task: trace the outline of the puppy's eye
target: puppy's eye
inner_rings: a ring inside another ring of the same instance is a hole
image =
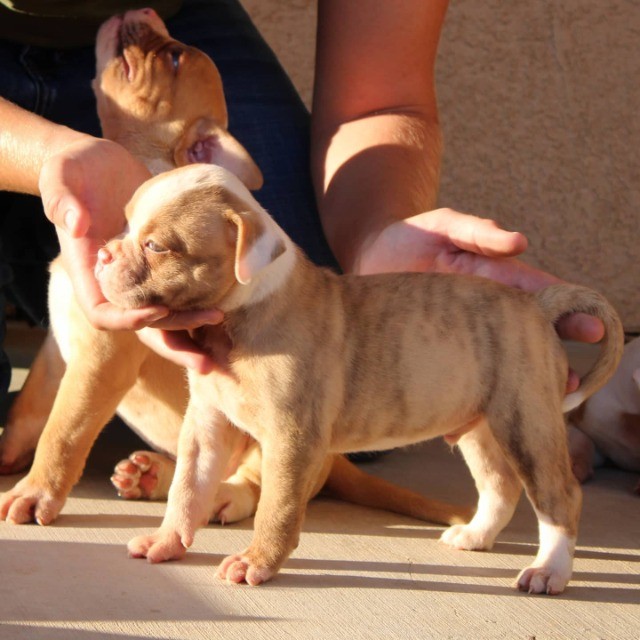
[[[154,253],[167,253],[169,250],[162,246],[152,240],[147,240],[144,244],[144,248]]]

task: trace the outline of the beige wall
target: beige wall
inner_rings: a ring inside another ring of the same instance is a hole
[[[438,59],[438,93],[445,145],[440,204],[496,218],[502,225],[525,232],[530,242],[527,261],[567,279],[596,287],[606,293],[619,309],[629,330],[640,330],[640,115],[640,8],[636,0],[508,0],[452,0],[448,13]],[[315,2],[310,0],[244,0],[246,6],[288,70],[308,105],[311,96]]]

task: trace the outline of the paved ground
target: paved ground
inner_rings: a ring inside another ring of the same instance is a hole
[[[165,507],[162,503],[127,502],[117,498],[108,480],[113,464],[141,444],[126,427],[115,421],[98,440],[81,483],[76,487],[57,523],[49,527],[0,525],[0,640],[196,639],[213,638],[350,638],[382,638],[631,639],[640,637],[640,497],[631,493],[638,477],[613,469],[601,469],[584,488],[584,508],[573,582],[561,597],[529,596],[512,589],[514,577],[536,555],[536,521],[525,499],[491,553],[452,551],[437,542],[442,528],[395,515],[326,499],[312,501],[299,548],[273,583],[255,588],[225,585],[214,577],[214,568],[225,555],[244,549],[251,537],[252,520],[225,527],[211,526],[201,531],[184,561],[155,566],[127,557],[125,546],[130,537],[158,527]],[[369,471],[429,495],[461,503],[475,501],[475,488],[460,457],[439,441],[391,453],[366,467]],[[31,338],[13,330],[13,361],[28,362]],[[14,485],[15,477],[0,478],[0,493]],[[583,352],[573,349],[574,359],[585,360]],[[25,371],[15,370],[17,386]]]

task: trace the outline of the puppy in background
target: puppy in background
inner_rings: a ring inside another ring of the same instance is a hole
[[[46,525],[57,517],[73,485],[78,481],[94,439],[115,412],[155,450],[135,452],[117,465],[112,481],[122,497],[165,499],[174,473],[178,436],[189,397],[184,370],[154,353],[139,341],[134,332],[104,332],[91,327],[77,303],[68,277],[58,260],[52,265],[49,295],[51,331],[12,410],[3,447],[13,448],[13,470],[29,462],[29,455],[38,443],[31,472],[0,500],[0,517],[19,524],[33,520]],[[194,162],[212,163],[226,167],[250,189],[260,188],[263,176],[243,146],[227,131],[227,110],[220,76],[214,63],[203,52],[174,40],[156,13],[147,8],[110,19],[100,29],[96,44],[97,74],[93,85],[104,135],[124,146],[156,173]],[[363,473],[343,457],[328,455],[315,479],[314,494],[323,487],[336,497],[446,524],[468,521],[472,510],[434,501]],[[238,430],[231,432],[226,442],[233,450],[218,493],[207,519],[231,522],[253,515],[260,494],[262,457],[257,443]],[[146,248],[152,255],[155,247],[150,243]]]
[[[636,338],[626,345],[619,367],[606,385],[592,396],[580,407],[569,414],[569,444],[575,475],[582,482],[587,480],[594,474],[594,467],[602,465],[607,459],[616,466],[632,472],[640,472],[640,338]],[[636,492],[640,493],[640,482],[636,487]]]
[[[130,554],[156,562],[183,557],[197,530],[207,519],[233,449],[227,442],[238,427],[260,442],[263,459],[261,492],[252,543],[245,551],[224,560],[217,574],[228,581],[257,585],[273,577],[298,543],[306,503],[328,453],[401,446],[439,436],[458,443],[480,491],[477,511],[470,523],[445,530],[441,541],[460,549],[487,549],[510,520],[524,486],[538,518],[540,542],[537,558],[517,579],[517,588],[533,593],[561,593],[570,579],[581,505],[581,491],[571,469],[563,414],[585,400],[611,377],[622,355],[623,331],[616,313],[603,297],[587,288],[562,283],[532,294],[477,277],[429,273],[380,274],[373,276],[340,276],[312,265],[236,177],[218,166],[192,165],[157,176],[140,187],[127,208],[128,233],[109,242],[99,253],[96,274],[106,298],[121,307],[138,308],[155,299],[173,309],[220,307],[225,313],[224,332],[230,343],[228,371],[202,375],[189,370],[190,397],[180,436],[178,462],[163,524],[154,534],[137,537],[129,543]],[[607,329],[599,358],[577,391],[565,398],[568,360],[553,325],[561,316],[580,311],[599,317]],[[204,326],[193,335],[204,348],[216,349],[220,332]]]
[[[150,8],[112,17],[102,25],[96,40],[96,77],[93,84],[103,136],[118,142],[143,161],[153,174],[193,162],[219,163],[235,173],[252,190],[262,185],[262,174],[247,152],[228,131],[228,114],[220,75],[212,60],[201,51],[172,39],[160,17]],[[26,384],[10,410],[0,441],[0,474],[17,473],[28,466],[52,407],[65,367],[52,331],[50,331],[30,370]],[[164,437],[152,437],[153,445],[166,450]],[[61,268],[55,263],[54,273]],[[83,325],[83,333],[91,332]],[[67,320],[61,320],[61,328]]]

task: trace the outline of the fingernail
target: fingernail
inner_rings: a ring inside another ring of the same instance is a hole
[[[75,227],[76,221],[77,216],[74,210],[71,209],[66,211],[64,215],[63,220],[64,227],[67,232],[72,232],[74,227]]]
[[[168,311],[160,311],[150,315],[147,320],[148,323],[152,323],[160,320],[164,318],[168,315]]]
[[[213,324],[217,324],[221,323],[224,319],[224,313],[217,309],[215,309],[210,311],[209,318],[211,323]]]

